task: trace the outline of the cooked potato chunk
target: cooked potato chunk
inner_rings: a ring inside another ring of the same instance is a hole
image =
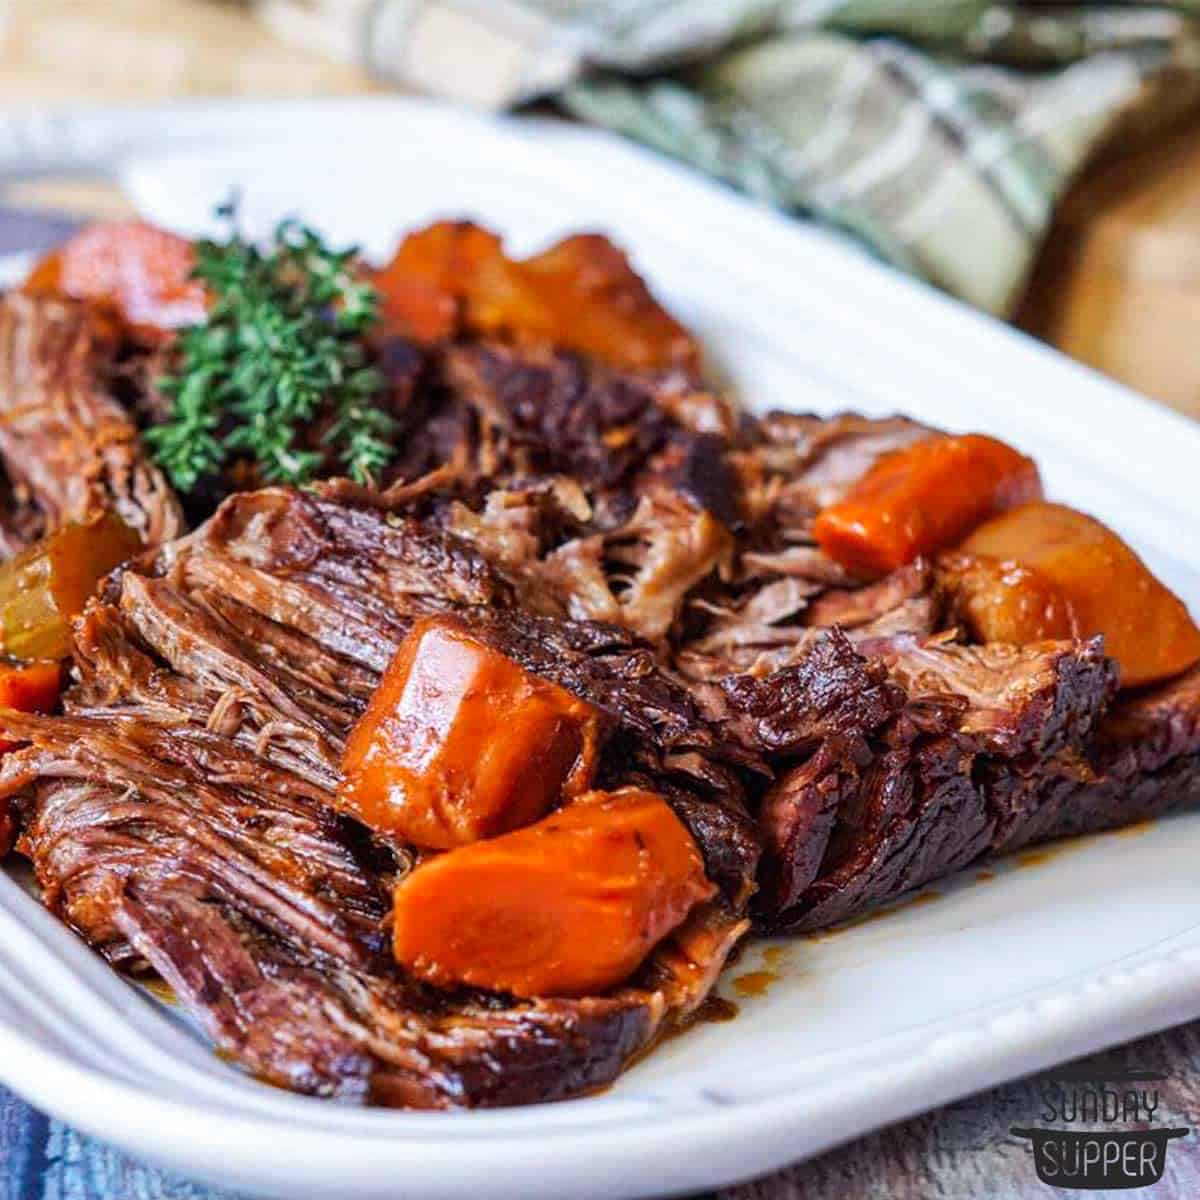
[[[1104,634],[1107,653],[1118,662],[1122,686],[1132,687],[1175,675],[1200,660],[1200,632],[1180,599],[1157,580],[1131,548],[1111,530],[1093,518],[1063,505],[1041,502],[1025,505],[979,526],[962,544],[963,553],[992,561],[990,586],[977,586],[967,608],[980,621],[978,631],[984,640],[1033,641],[1046,636],[1063,636],[1063,628],[1078,638]]]

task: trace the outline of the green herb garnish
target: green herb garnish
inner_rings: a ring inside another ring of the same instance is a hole
[[[315,232],[291,220],[277,226],[271,244],[260,251],[237,231],[233,204],[217,211],[231,223],[228,242],[200,241],[193,275],[207,286],[211,301],[206,321],[181,335],[181,363],[177,373],[159,381],[159,388],[174,402],[169,420],[145,434],[155,457],[177,489],[189,493],[203,477],[216,473],[232,455],[255,459],[269,481],[299,484],[310,480],[326,459],[322,453],[303,447],[300,434],[319,415],[331,418],[322,440],[336,449],[340,466],[360,483],[371,483],[393,454],[394,419],[377,405],[384,378],[370,363],[364,337],[377,320],[378,293],[356,272],[357,248],[331,251]]]

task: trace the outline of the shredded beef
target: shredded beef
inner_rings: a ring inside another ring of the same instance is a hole
[[[904,692],[889,681],[883,665],[863,661],[844,636],[837,632],[816,641],[802,661],[762,679],[739,675],[722,681],[721,690],[727,710],[726,731],[748,747],[770,757],[777,776],[760,803],[760,820],[766,851],[759,908],[768,913],[790,909],[815,879],[840,814],[856,797],[873,756],[866,737],[892,718],[904,700]]]
[[[114,511],[152,546],[177,536],[183,529],[180,509],[172,491],[141,445],[137,425],[114,396],[117,347],[98,333],[86,309],[70,302],[11,294],[0,298],[0,455],[10,486],[8,513],[3,521],[5,549],[11,552],[67,523],[86,521],[106,511]]]
[[[353,1101],[440,1107],[512,1103],[570,1095],[611,1080],[628,1058],[697,1006],[748,923],[746,912],[761,852],[757,827],[745,805],[745,780],[765,771],[753,742],[732,735],[623,627],[530,614],[486,558],[434,524],[347,501],[344,487],[306,492],[275,489],[233,497],[197,532],[163,547],[154,561],[116,573],[76,627],[76,682],[59,718],[4,714],[3,735],[25,744],[0,767],[0,795],[18,797],[27,817],[21,847],[32,858],[46,902],[114,963],[130,971],[152,968],[169,981],[220,1047],[250,1070],[283,1086]],[[480,636],[525,666],[598,705],[610,718],[597,778],[603,787],[642,782],[666,796],[695,837],[720,894],[663,943],[629,984],[604,997],[526,1003],[478,992],[438,993],[405,977],[388,954],[386,923],[393,883],[413,862],[409,849],[375,840],[331,807],[342,747],[387,661],[416,616],[443,608],[460,612]],[[828,737],[817,715],[794,759],[838,755],[864,738],[844,698],[827,702]],[[842,644],[847,686],[854,686],[853,654]]]
[[[567,353],[514,348],[481,342],[449,349],[445,367],[450,387],[470,403],[480,423],[480,454],[485,462],[497,456],[512,476],[563,472],[579,479],[590,487],[610,488],[631,477],[668,439],[675,424],[656,402],[653,388],[639,377],[611,371]]]

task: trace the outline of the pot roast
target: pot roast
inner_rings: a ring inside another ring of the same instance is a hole
[[[239,463],[181,505],[138,434],[165,418],[154,380],[171,345],[111,337],[72,299],[13,295],[0,299],[0,451],[7,477],[0,531],[6,556],[63,526],[111,510],[140,534],[145,550],[108,576],[74,625],[70,682],[56,716],[0,710],[0,809],[10,803],[46,903],[119,970],[165,978],[222,1052],[252,1074],[297,1091],[363,1103],[439,1109],[567,1098],[609,1083],[632,1058],[695,1015],[746,931],[811,931],[841,922],[993,853],[1145,819],[1200,803],[1200,665],[1136,690],[1124,689],[1102,638],[1079,634],[1011,643],[974,638],[964,620],[962,563],[929,553],[870,578],[845,566],[814,537],[814,520],[853,492],[879,461],[940,436],[906,417],[748,415],[703,383],[692,351],[630,362],[478,325],[469,290],[437,298],[435,329],[390,329],[377,354],[388,386],[380,400],[398,423],[396,454],[376,488],[334,479],[305,488],[271,487]],[[594,996],[536,998],[422,982],[396,964],[389,942],[393,892],[427,853],[347,815],[337,801],[346,741],[416,620],[450,613],[487,647],[602,714],[595,787],[646,789],[666,800],[693,840],[715,892],[659,943],[625,982]],[[523,288],[574,269],[561,254],[548,265],[508,264]],[[624,261],[603,258],[606,283],[653,304]]]

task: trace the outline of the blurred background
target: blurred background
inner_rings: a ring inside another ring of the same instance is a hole
[[[1200,417],[1200,358],[1191,350],[1200,292],[1200,21],[1189,3],[1059,4],[945,0],[728,0],[721,5],[686,0],[201,0],[0,0],[0,105],[21,109],[83,104],[143,104],[183,97],[348,95],[393,89],[436,92],[493,109],[536,103],[631,135],[784,209],[845,229],[876,253],[1046,340],[1158,400]],[[121,196],[89,181],[38,180],[5,187],[9,241],[22,229],[11,210],[108,216],[125,210]]]

